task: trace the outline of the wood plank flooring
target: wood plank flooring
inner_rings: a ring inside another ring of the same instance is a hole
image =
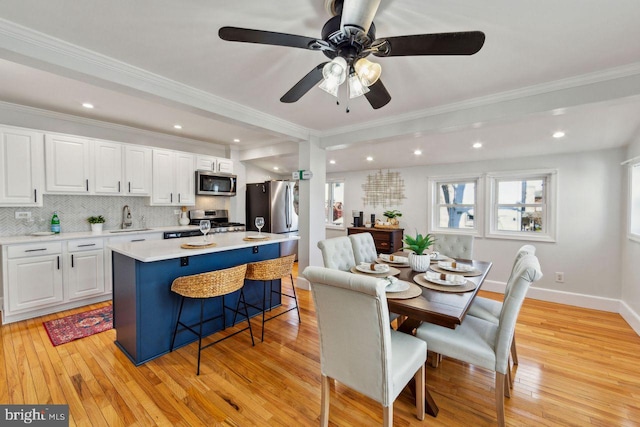
[[[195,376],[197,344],[193,344],[136,368],[113,343],[116,333],[112,330],[56,347],[52,346],[42,325],[43,321],[106,305],[100,304],[6,325],[0,326],[0,402],[20,404],[70,404],[70,425],[87,426],[267,426],[313,426],[319,423],[320,397],[320,373],[317,328],[310,292],[298,290],[302,323],[292,311],[266,324],[265,341],[252,348],[247,332],[203,350],[200,376]],[[512,398],[504,400],[507,424],[513,426],[640,426],[640,339],[619,315],[526,299],[517,324],[519,363]],[[427,416],[423,422],[416,420],[411,394],[405,389],[394,405],[394,426],[495,426],[494,377],[490,371],[445,358],[438,368],[427,367],[427,384],[440,408],[438,418]],[[337,383],[331,393],[330,426],[361,426],[382,425],[382,409],[377,403]],[[254,318],[254,334],[259,338],[260,322]],[[486,296],[499,299],[500,295],[482,292]]]

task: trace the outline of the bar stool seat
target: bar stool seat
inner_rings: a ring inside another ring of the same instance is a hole
[[[179,326],[183,327],[180,332],[187,330],[198,336],[198,351],[197,376],[200,372],[200,362],[201,350],[249,329],[252,345],[255,345],[243,291],[244,281],[247,265],[243,264],[235,267],[204,273],[176,278],[172,283],[171,290],[181,296],[181,301],[178,316],[171,343],[170,351],[173,351],[175,341]],[[227,336],[202,346],[202,328],[205,323],[221,318],[223,319],[223,331],[226,327],[225,308],[234,312],[234,323],[241,302],[244,307],[244,314],[247,320],[248,327],[235,332]],[[200,319],[199,323],[188,325],[180,321],[184,305],[185,298],[200,299]],[[206,299],[222,297],[222,313],[204,320],[204,303]],[[226,305],[224,296],[240,290],[240,294],[237,306],[233,308]],[[194,329],[198,325],[198,330]]]
[[[261,341],[264,341],[264,334],[265,322],[273,319],[295,309],[297,312],[299,322],[301,322],[294,282],[292,275],[293,266],[295,259],[295,254],[283,257],[247,264],[247,270],[245,276],[246,280],[263,281],[263,290],[262,307],[258,307],[251,304],[246,304],[262,312],[262,328]],[[267,282],[269,282],[269,311],[271,311],[273,294],[277,294],[291,298],[295,300],[295,306],[281,312],[268,318],[265,318],[265,310],[266,312],[265,302],[267,294]],[[279,291],[273,289],[273,280],[279,280],[288,275],[290,277],[293,291],[293,295],[282,292],[282,285]]]

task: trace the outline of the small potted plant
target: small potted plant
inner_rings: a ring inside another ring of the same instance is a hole
[[[406,246],[401,249],[403,250],[407,249],[412,251],[408,258],[410,267],[415,271],[424,272],[428,270],[430,264],[431,258],[429,254],[424,252],[431,247],[435,241],[435,239],[430,233],[423,236],[419,233],[414,237],[406,235],[403,240]]]
[[[399,220],[397,218],[401,217],[402,215],[401,211],[395,210],[388,210],[383,213],[383,214],[388,220],[389,225],[396,226],[399,224]]]
[[[95,234],[99,234],[102,233],[103,228],[103,224],[104,224],[106,220],[103,216],[99,215],[100,216],[91,216],[86,220],[90,223],[92,232]]]

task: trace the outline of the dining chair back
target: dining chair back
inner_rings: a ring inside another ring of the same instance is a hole
[[[385,290],[386,280],[319,267],[309,266],[302,273],[310,282],[316,313],[319,335],[322,385],[321,426],[327,426],[329,419],[329,380],[334,379],[382,404],[384,425],[392,426],[393,403],[404,387],[414,377],[416,381],[416,418],[424,419],[424,368],[427,350],[426,343],[408,334],[401,333],[390,328]]]
[[[355,266],[356,264],[352,247],[351,241],[348,236],[342,236],[323,240],[318,242],[318,247],[321,251],[323,259],[324,265],[327,268],[345,271],[349,271],[351,267]]]
[[[497,416],[499,426],[505,426],[504,413],[504,396],[510,397],[507,374],[509,367],[509,353],[518,315],[528,289],[531,284],[541,278],[542,274],[538,260],[534,255],[524,255],[521,259],[516,271],[512,276],[509,283],[511,290],[504,300],[497,324],[475,317],[467,316],[457,328],[452,329],[429,323],[424,323],[417,328],[415,336],[428,342],[430,350],[442,355],[456,359],[491,370],[495,372],[495,392]]]
[[[356,233],[348,236],[351,242],[356,265],[357,265],[363,262],[374,263],[378,256],[373,236],[369,233]]]
[[[433,250],[449,257],[459,259],[473,259],[474,236],[465,234],[447,234],[431,233],[435,240],[433,246]]]

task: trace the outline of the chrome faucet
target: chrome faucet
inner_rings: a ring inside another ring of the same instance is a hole
[[[122,226],[121,224],[122,229],[130,228],[132,225],[132,218],[130,210],[128,205],[123,206],[123,217]]]

